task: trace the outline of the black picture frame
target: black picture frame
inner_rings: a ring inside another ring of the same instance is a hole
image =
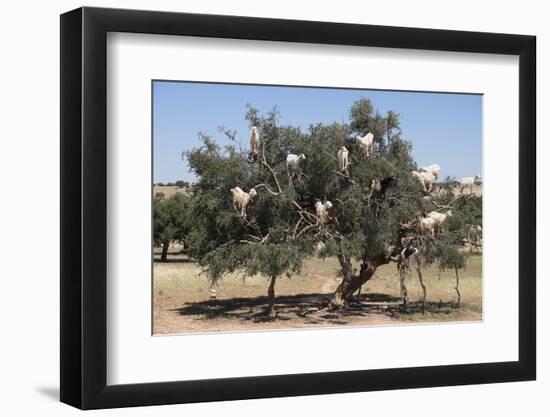
[[[84,7],[61,15],[61,331],[61,401],[79,408],[88,409],[292,396],[532,380],[536,378],[536,77],[536,38],[532,36],[288,20],[148,11],[93,8]],[[264,376],[107,386],[107,304],[107,179],[106,42],[108,32],[121,32],[312,43],[515,55],[519,56],[519,326],[519,361],[507,362]]]

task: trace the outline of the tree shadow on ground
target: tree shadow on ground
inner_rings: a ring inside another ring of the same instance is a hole
[[[181,263],[179,264],[193,263],[193,261],[188,258],[172,258],[168,257],[166,260],[162,261],[160,260],[160,256],[155,256],[153,260],[155,262],[153,263],[165,264],[169,264],[174,263],[176,264]]]
[[[403,306],[400,298],[386,294],[372,293],[353,298],[346,309],[335,310],[327,308],[331,294],[321,293],[304,294],[280,296],[276,298],[276,314],[270,317],[265,314],[268,301],[267,296],[210,300],[192,303],[185,303],[182,307],[172,310],[181,316],[195,316],[197,320],[224,319],[232,319],[243,322],[250,322],[258,323],[272,321],[300,320],[306,324],[325,324],[344,325],[354,318],[378,315],[385,318],[398,319],[411,314],[422,313],[423,307],[421,302],[410,302],[407,306]],[[457,308],[454,302],[427,302],[424,309],[424,313],[447,315]]]

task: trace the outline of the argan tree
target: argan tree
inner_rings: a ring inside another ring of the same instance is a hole
[[[278,276],[298,273],[303,260],[313,254],[313,248],[321,242],[323,247],[318,256],[335,256],[340,263],[342,280],[329,301],[331,308],[347,307],[353,293],[372,278],[378,268],[391,262],[400,263],[412,253],[423,263],[447,259],[448,250],[458,251],[463,242],[461,234],[466,216],[455,216],[453,230],[445,229],[429,240],[419,232],[418,218],[431,211],[462,210],[470,197],[454,197],[450,178],[431,194],[424,192],[421,185],[410,173],[417,167],[411,156],[412,144],[401,138],[398,113],[392,112],[382,115],[367,98],[353,103],[349,113],[349,123],[313,124],[305,131],[295,127],[280,125],[277,108],[262,117],[256,109],[249,107],[245,117],[251,126],[258,126],[261,135],[259,156],[252,161],[246,147],[241,147],[241,142],[247,143],[249,136],[223,129],[231,144],[223,148],[208,137],[202,136],[203,146],[186,153],[191,168],[199,179],[194,187],[193,210],[194,226],[188,237],[190,252],[200,263],[214,283],[228,273],[239,271],[245,275],[263,274],[270,279],[268,312],[273,314],[275,282]],[[258,194],[248,206],[246,219],[233,210],[230,189],[237,186],[246,191],[253,187]],[[374,133],[375,153],[367,157],[355,141],[355,136]],[[316,215],[315,204],[319,201],[332,203],[331,221],[323,222]],[[348,149],[350,165],[347,173],[339,172],[337,153],[343,145]],[[285,163],[288,153],[307,155],[297,169],[288,168]],[[387,188],[383,194],[371,189],[372,181],[386,179]],[[430,248],[434,245],[440,248],[435,251]],[[456,262],[457,269],[464,265]]]

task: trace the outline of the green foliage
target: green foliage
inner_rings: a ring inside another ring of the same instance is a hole
[[[349,112],[349,117],[351,121],[350,125],[351,129],[355,132],[362,132],[366,131],[370,127],[369,124],[372,119],[372,115],[374,108],[370,100],[364,98],[355,102],[352,106]]]
[[[461,211],[464,218],[464,223],[472,225],[482,225],[482,197],[480,196],[471,195],[460,203],[457,208]]]
[[[243,273],[244,276],[252,276],[258,274],[268,277],[279,276],[285,273],[289,276],[294,273],[299,272],[302,265],[303,255],[296,246],[285,243],[271,243],[273,244],[259,245],[244,244],[240,245],[223,245],[212,251],[206,254],[202,261],[206,271],[211,280],[215,282],[225,274],[237,271]]]
[[[468,224],[481,225],[481,198],[472,196],[456,198],[450,177],[438,185],[440,193],[427,197],[420,184],[410,173],[417,167],[411,155],[412,144],[401,137],[399,115],[391,111],[383,116],[368,99],[362,99],[353,104],[349,113],[349,123],[313,124],[305,131],[293,126],[280,124],[279,111],[276,107],[264,115],[249,105],[245,115],[250,127],[257,126],[260,132],[260,153],[256,162],[250,164],[248,149],[241,149],[240,143],[248,143],[248,132],[236,132],[221,128],[231,143],[223,148],[210,137],[200,134],[202,145],[185,153],[191,169],[197,177],[188,211],[191,225],[184,232],[189,254],[199,262],[213,282],[232,272],[240,272],[247,276],[258,274],[272,277],[299,272],[303,259],[309,256],[337,256],[366,263],[373,259],[381,259],[388,262],[408,245],[416,244],[425,263],[438,263],[441,268],[464,267],[465,257],[462,245]],[[422,236],[415,224],[420,216],[434,210],[444,212],[449,204],[453,205],[453,216],[448,218],[442,231],[434,238]],[[240,187],[246,192],[255,187],[257,194],[248,205],[246,219],[234,211],[230,189]],[[331,200],[338,224],[331,223],[321,226],[315,222],[315,202]],[[355,142],[355,135],[373,132],[377,146],[374,154],[367,158]],[[392,176],[395,181],[387,188],[384,199],[371,194],[372,179],[383,179]],[[349,150],[349,178],[340,173],[336,154],[343,145]],[[307,155],[296,170],[286,168],[287,153]],[[321,241],[322,249],[315,251]]]
[[[301,143],[302,136],[298,129],[291,127],[280,128],[277,124],[278,114],[275,108],[265,118],[259,119],[255,109],[249,108],[246,116],[251,125],[257,125],[261,130],[263,153],[271,162],[272,169],[281,179],[281,194],[275,197],[257,184],[264,183],[278,192],[277,186],[273,182],[273,176],[265,166],[247,163],[247,152],[238,150],[236,142],[223,149],[208,137],[202,136],[203,146],[187,152],[190,167],[196,173],[198,180],[194,187],[192,215],[194,219],[193,227],[188,236],[189,253],[202,265],[211,280],[215,281],[225,274],[238,270],[248,275],[261,274],[268,276],[275,276],[298,271],[303,258],[310,246],[304,245],[305,237],[301,239],[289,239],[290,225],[294,224],[299,216],[293,209],[290,194],[295,194],[295,190],[283,179],[287,174],[285,161],[288,149],[296,149],[296,145]],[[248,206],[246,221],[233,210],[231,188],[238,187],[246,191],[253,187],[257,188],[258,194]]]
[[[355,102],[352,106],[349,112],[350,128],[353,133],[363,135],[370,131],[374,136],[374,142],[380,151],[385,151],[392,143],[394,139],[399,139],[401,134],[400,125],[399,114],[390,110],[385,116],[375,109],[372,103],[369,99],[364,98]]]
[[[154,224],[153,237],[155,245],[160,245],[165,242],[172,240],[184,241],[188,233],[192,226],[189,214],[191,199],[181,193],[177,193],[167,199],[163,197],[155,197],[153,201],[153,222]]]
[[[438,261],[440,269],[460,269],[466,267],[466,256],[464,251],[460,250],[458,245],[448,245],[440,251]]]

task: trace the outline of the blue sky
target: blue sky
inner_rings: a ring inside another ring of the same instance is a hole
[[[441,177],[453,176],[458,178],[482,173],[482,96],[477,95],[335,89],[259,86],[254,85],[217,84],[154,81],[153,89],[154,178],[154,182],[173,182],[179,179],[194,182],[194,177],[181,157],[182,151],[199,146],[198,131],[207,134],[221,144],[229,142],[217,127],[222,125],[237,132],[237,136],[246,147],[249,139],[249,126],[244,118],[247,102],[259,109],[262,115],[277,104],[282,117],[280,123],[300,126],[305,132],[310,124],[320,123],[347,122],[349,109],[354,101],[363,97],[369,98],[382,114],[389,110],[393,110],[400,114],[402,137],[413,143],[413,155],[419,166],[438,162],[442,169]]]

